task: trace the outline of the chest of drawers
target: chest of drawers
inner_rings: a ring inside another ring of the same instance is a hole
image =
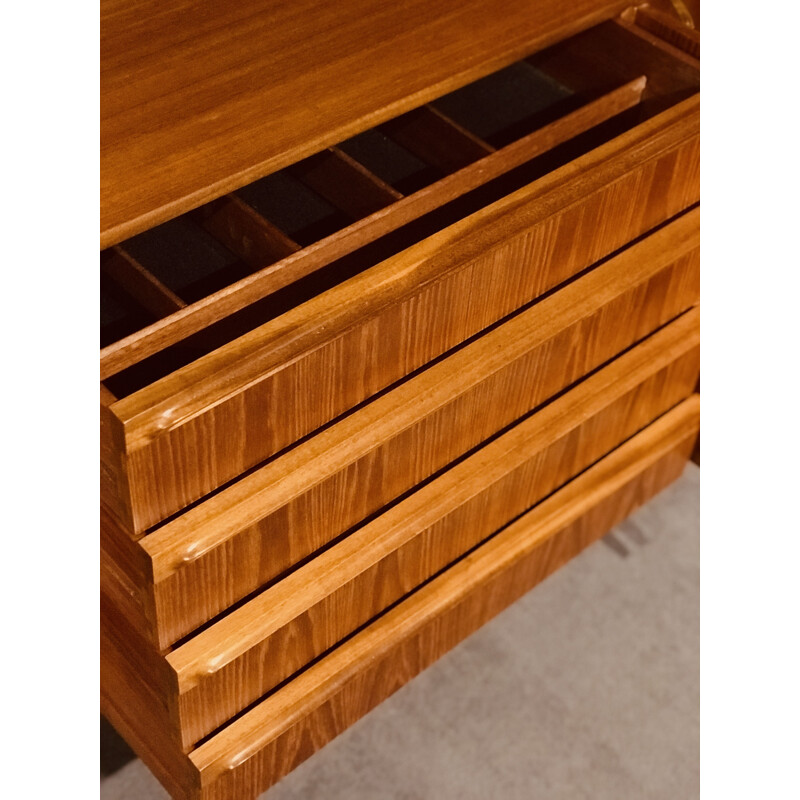
[[[603,2],[512,4],[499,16],[486,3],[383,5],[363,0],[329,10],[265,3],[202,11],[190,4],[106,3],[103,12],[101,479],[102,703],[104,712],[176,798],[248,798],[258,794],[678,476],[697,438],[699,347],[699,44],[694,31],[656,11]]]

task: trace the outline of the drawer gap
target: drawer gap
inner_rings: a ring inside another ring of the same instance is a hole
[[[372,403],[462,350],[466,348],[476,341],[548,299],[649,237],[668,227],[678,219],[689,214],[700,205],[695,204],[681,213],[650,230],[641,236],[634,238],[623,247],[573,275],[460,343],[361,402],[355,405],[343,414],[331,420],[241,473],[235,478],[221,485],[209,493],[185,506],[180,510],[147,529],[144,533],[149,534],[163,527],[209,499],[222,492],[329,428],[368,405]],[[670,320],[630,346],[634,347],[642,342],[674,320]],[[612,358],[615,358],[631,348],[626,348]],[[556,394],[545,402],[555,399]],[[583,376],[588,377],[593,371]]]
[[[623,112],[610,120],[513,168],[490,181],[398,229],[323,267],[309,275],[203,329],[107,378],[119,397],[127,396],[173,371],[184,356],[176,356],[177,351],[206,353],[253,329],[439,231],[451,224],[541,177],[626,130],[632,122]],[[180,365],[188,364],[195,359],[191,358]]]
[[[516,419],[510,422],[494,433],[392,500],[328,541],[323,545],[262,585],[237,600],[220,613],[214,616],[171,644],[163,653],[172,652],[214,625],[310,562],[335,546],[361,528],[365,526],[428,485],[473,455],[581,385],[615,361],[652,338],[677,320],[691,312],[687,310],[666,321],[651,332],[589,371],[579,379],[569,384]],[[576,477],[591,467],[591,465],[582,470]],[[479,546],[475,545],[464,556]]]
[[[515,524],[556,497],[560,497],[573,486],[580,485],[582,479],[619,453],[624,451],[646,431],[667,423],[680,414],[693,401],[684,398],[676,402],[620,441],[610,450],[600,455],[557,486],[553,488],[533,503],[517,513],[510,519],[471,545],[463,552],[425,577],[412,589],[397,597],[379,611],[340,638],[332,645],[319,653],[302,666],[228,718],[225,722],[201,738],[189,748],[190,752],[218,734],[255,707],[281,690],[320,661],[345,645],[360,633],[420,592],[427,586],[486,546]],[[189,636],[172,647],[173,652],[184,642],[193,637]]]
[[[655,338],[665,329],[692,311],[688,309],[671,318],[588,371],[578,379],[568,384],[531,409],[505,425],[411,487],[332,538],[323,545],[296,562],[290,567],[234,602],[223,611],[195,628],[172,644],[170,650],[178,648],[278,583],[282,580],[411,496],[522,423],[551,405],[636,348]],[[171,520],[181,515],[177,513]],[[184,509],[181,514],[189,509]]]
[[[293,733],[297,742],[308,719],[318,720],[316,730],[325,732],[323,738],[308,745],[304,758],[324,745],[464,638],[595,540],[680,474],[686,455],[686,443],[697,425],[696,401],[692,398],[671,412],[550,497],[502,528],[470,554],[471,562],[462,557],[451,570],[422,585],[410,596],[328,652],[328,663],[316,661],[293,676],[297,689],[284,698],[274,690],[262,698],[262,703],[249,705],[249,714],[237,714],[211,736],[203,738],[191,751],[191,761],[200,769],[207,786],[214,787],[223,776],[253,758],[261,769],[258,791],[267,789],[300,762],[295,749],[286,754],[273,752]],[[434,646],[457,619],[463,619],[472,606],[481,614],[441,645]],[[365,705],[354,706],[345,693],[359,680],[373,691]],[[532,568],[529,557],[546,551],[556,553]],[[579,513],[576,498],[582,495],[594,498]],[[574,503],[576,512],[562,517],[558,510]],[[517,583],[520,567],[530,576],[522,583]],[[409,670],[400,676],[396,668],[404,662]],[[307,703],[298,706],[297,696],[307,698]],[[495,591],[502,583],[512,590]],[[337,723],[331,731],[327,729],[333,719]],[[569,547],[564,535],[574,542]],[[430,639],[420,639],[426,631]]]

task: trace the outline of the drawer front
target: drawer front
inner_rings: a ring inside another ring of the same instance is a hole
[[[124,435],[126,496],[121,504],[130,506],[129,526],[141,532],[208,493],[659,224],[697,202],[699,195],[697,98],[689,99],[560,169],[221,348],[111,406]]]
[[[443,568],[692,393],[700,369],[696,312],[682,317],[562,395],[269,588],[171,652],[166,658],[178,676],[182,744],[192,745]]]
[[[163,649],[281,574],[527,412],[696,303],[698,299],[699,211],[693,210],[537,304],[220,493],[145,537],[141,544],[151,560],[157,621],[153,637]]]
[[[399,604],[192,752],[189,758],[199,773],[202,800],[225,800],[253,796],[270,786],[459,642],[603,534],[681,474],[699,425],[699,404],[695,396],[682,403]]]

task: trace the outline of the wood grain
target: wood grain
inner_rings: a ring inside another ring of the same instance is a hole
[[[156,625],[154,605],[152,597],[152,572],[146,555],[136,540],[129,537],[106,506],[101,503],[100,514],[100,580],[101,592],[112,601],[114,605],[140,637],[151,645],[153,640],[153,630]]]
[[[104,379],[173,344],[228,315],[272,293],[474,189],[639,103],[646,81],[642,75],[601,96],[485,158],[437,181],[316,242],[172,315],[103,348],[101,352],[101,375]],[[233,205],[242,206],[242,202],[223,198],[224,218],[212,231],[249,263],[262,267],[272,261],[273,246],[263,253],[268,260],[261,264],[253,264],[259,253],[258,247],[245,248],[239,243],[243,234],[258,244],[260,234],[249,227],[273,227],[250,209],[232,220]],[[244,234],[230,233],[227,229],[230,224],[240,226]]]
[[[437,1],[410,0],[400,4],[352,0],[344,11],[338,4],[245,0],[235,3],[206,4],[200,9],[185,0],[101,0],[101,247],[110,246],[502,67],[542,47],[621,11],[626,3],[607,0],[577,0],[567,6],[554,0],[532,4],[524,0],[508,0],[499,14],[481,0]]]
[[[681,61],[693,68],[699,70],[699,35],[694,43],[692,37],[679,35],[680,29],[667,28],[663,25],[631,22],[621,17],[615,23],[625,28],[645,42],[666,53],[676,60]],[[654,26],[658,33],[651,30]],[[693,55],[692,51],[696,51],[698,55]]]
[[[265,790],[464,638],[545,578],[682,473],[698,423],[697,401],[691,398],[605,458],[414,594],[195,750],[189,757],[200,773],[203,800],[241,800]]]
[[[350,217],[357,219],[367,216],[391,204],[403,196],[345,153],[333,146],[290,167],[289,172]]]
[[[574,5],[512,1],[500,14],[478,0],[441,4],[355,0],[344,9],[270,0],[199,8],[182,0],[102,0],[102,244],[108,245],[217,197],[192,215],[241,259],[233,274],[244,279],[189,306],[119,247],[106,252],[103,270],[157,321],[101,353],[101,380],[191,335],[205,356],[128,396],[101,385],[101,708],[174,797],[184,800],[246,800],[259,794],[679,475],[697,439],[699,420],[698,367],[698,275],[699,177],[699,39],[651,9],[637,9],[564,42],[563,38],[621,10],[623,4],[586,0]],[[465,193],[625,109],[612,128],[628,132],[592,150],[602,131],[567,147],[586,154],[438,232],[220,348],[201,329]],[[556,41],[529,59],[590,103],[496,152],[424,103]],[[304,249],[230,191],[289,164],[293,172],[355,221]],[[406,198],[338,149],[335,142],[376,124],[447,176]],[[148,535],[145,530],[204,498]]]
[[[193,800],[199,796],[200,786],[198,771],[181,750],[170,732],[174,724],[168,705],[170,697],[174,698],[174,691],[166,692],[155,687],[154,675],[159,673],[158,665],[153,669],[153,661],[143,664],[143,657],[137,650],[147,651],[146,643],[137,648],[138,639],[126,616],[107,595],[101,593],[100,638],[100,685],[101,711],[176,800]]]
[[[186,749],[453,561],[692,393],[700,367],[696,332],[690,331],[676,352],[658,347],[635,348],[417,491],[168,654],[166,659],[177,673],[182,744]]]
[[[696,202],[699,194],[697,98],[692,98],[581,158],[442,231],[111,406],[125,430],[126,469],[132,497],[134,531],[142,531],[204,495],[660,223]]]
[[[132,514],[133,503],[131,499],[124,455],[125,444],[123,428],[118,418],[111,410],[111,406],[117,400],[102,382],[100,388],[100,485],[101,499],[106,507],[121,523],[121,530],[131,533],[136,527]]]
[[[153,637],[162,649],[229,607],[519,417],[686,309],[698,301],[699,210],[694,210],[427,370],[145,537],[140,543],[150,560],[157,622]],[[695,314],[656,336],[655,342],[666,350],[695,326]]]

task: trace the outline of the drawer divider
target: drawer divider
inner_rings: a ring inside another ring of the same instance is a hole
[[[101,260],[101,272],[142,308],[157,318],[164,318],[188,306],[179,296],[163,283],[120,245],[113,247]]]
[[[700,36],[699,31],[689,26],[689,18],[684,22],[680,22],[668,14],[647,7],[631,8],[622,14],[621,20],[626,21],[631,21],[639,27],[681,50],[699,62],[700,56]]]
[[[310,157],[289,168],[290,173],[354,220],[362,219],[390,205],[402,197],[400,193],[361,164],[338,148],[334,147]]]
[[[697,46],[698,56],[696,57],[685,48],[691,47],[690,40],[681,39],[677,41],[672,37],[665,38],[641,24],[637,15],[636,22],[631,22],[624,18],[618,18],[615,23],[647,43],[695,69],[699,69],[699,41]]]
[[[432,106],[426,105],[383,124],[380,130],[396,142],[426,162],[440,169],[446,174],[454,172],[494,152],[495,148],[467,130]]]
[[[283,259],[301,249],[287,234],[235,195],[227,195],[198,212],[200,224],[213,236],[243,260],[248,266],[260,269]]]

